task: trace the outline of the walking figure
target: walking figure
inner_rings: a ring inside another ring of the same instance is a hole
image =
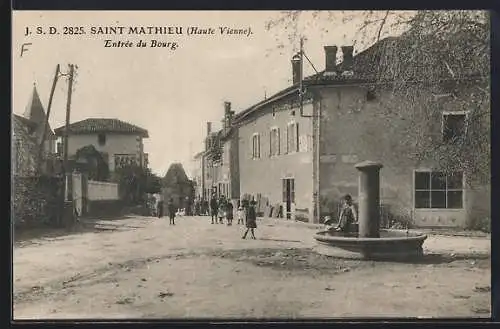
[[[240,205],[237,211],[238,224],[244,224],[245,212],[245,210],[242,205]]]
[[[169,203],[168,204],[169,220],[169,224],[171,225],[175,225],[175,221],[176,207],[174,206],[173,199],[170,199]]]
[[[242,237],[242,239],[246,239],[246,237],[249,231],[251,232],[252,239],[256,239],[254,232],[255,231],[253,230],[257,228],[256,219],[256,208],[255,210],[256,202],[252,199],[248,208],[246,216],[246,227],[247,229]]]
[[[232,225],[233,218],[233,214],[234,208],[232,202],[229,200],[228,200],[226,208],[226,213],[227,225],[230,226]]]
[[[223,219],[225,216],[226,215],[225,212],[226,203],[224,198],[222,195],[220,198],[218,209],[218,214],[219,224],[223,224]]]
[[[218,206],[217,200],[215,196],[213,194],[210,202],[211,220],[211,224],[214,224],[214,219],[215,221],[217,220]]]

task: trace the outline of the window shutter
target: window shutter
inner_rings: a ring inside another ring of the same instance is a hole
[[[282,179],[282,190],[283,196],[282,194],[283,200],[281,201],[286,202],[286,187],[287,181],[286,179]]]
[[[260,145],[261,147],[260,139],[260,135],[261,134],[257,135],[257,140],[258,142],[257,147],[258,151],[257,153],[257,157],[260,158],[261,152],[260,152],[261,150]]]
[[[289,153],[290,151],[290,125],[287,125],[286,138],[286,152]]]
[[[269,157],[271,157],[273,152],[272,144],[273,142],[272,136],[273,138],[273,133],[271,130],[271,133],[269,135]]]
[[[278,127],[277,132],[277,153],[279,156],[280,152],[280,130]]]
[[[295,151],[299,152],[299,127],[297,122],[295,125],[295,135],[296,133],[295,137],[296,145]]]
[[[256,135],[252,136],[252,158],[255,158],[255,153],[256,145],[255,136]]]

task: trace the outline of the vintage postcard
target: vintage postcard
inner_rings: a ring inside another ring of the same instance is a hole
[[[491,317],[490,206],[490,19],[487,11],[387,11],[13,11],[12,22],[12,143],[13,319],[283,319]]]

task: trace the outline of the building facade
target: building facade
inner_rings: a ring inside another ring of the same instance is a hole
[[[239,156],[238,152],[239,146],[239,133],[233,124],[233,119],[234,113],[231,109],[231,102],[225,102],[224,107],[224,116],[222,122],[222,129],[212,133],[212,124],[207,122],[207,135],[205,139],[204,166],[204,184],[203,182],[204,191],[203,198],[208,201],[212,195],[221,196],[233,200],[238,200],[240,197],[240,191]]]
[[[147,130],[117,119],[97,118],[91,118],[73,123],[69,125],[68,148],[68,157],[74,158],[78,150],[90,145],[100,152],[109,167],[109,171],[112,172],[121,167],[129,165],[147,166],[147,155],[144,151],[144,146],[143,139],[149,137]],[[55,133],[59,137],[63,136],[65,126],[55,129]],[[63,150],[62,142],[58,144],[58,153],[62,154]]]
[[[240,193],[251,195],[256,198],[264,198],[273,207],[282,207],[283,216],[294,219],[309,218],[313,215],[313,168],[312,119],[300,115],[300,110],[296,105],[296,98],[293,93],[259,105],[237,117],[237,121],[239,137],[239,151]],[[312,104],[305,104],[304,110],[311,112]]]
[[[203,200],[204,188],[205,190],[204,183],[204,152],[199,152],[193,157],[192,170],[192,179],[194,184],[195,192],[195,198],[199,200]]]
[[[422,156],[414,156],[418,152],[422,153],[422,142],[429,141],[428,149],[440,147],[441,153],[451,153],[457,139],[473,130],[469,120],[472,110],[466,100],[475,99],[478,89],[487,89],[487,83],[468,72],[459,77],[452,76],[438,81],[411,82],[403,92],[396,91],[394,83],[381,82],[381,60],[388,60],[398,46],[398,38],[388,38],[353,57],[353,47],[342,47],[343,62],[337,66],[337,46],[325,46],[325,70],[302,81],[306,91],[300,99],[298,91],[301,78],[300,66],[296,59],[292,60],[293,85],[271,97],[237,114],[234,119],[233,128],[238,131],[238,158],[240,194],[262,195],[269,200],[269,205],[282,208],[284,217],[320,223],[326,215],[337,217],[340,197],[348,193],[356,200],[358,196],[358,172],[353,165],[364,160],[380,161],[384,166],[381,172],[381,203],[386,219],[397,218],[410,221],[417,226],[435,227],[466,226],[472,217],[490,216],[490,188],[488,182],[480,181],[473,171],[466,172],[460,168],[444,170],[435,157],[424,151]],[[489,113],[489,102],[481,102],[475,112]],[[483,124],[474,129],[485,129]]]

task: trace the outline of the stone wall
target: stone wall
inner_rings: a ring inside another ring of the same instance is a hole
[[[88,191],[87,193],[89,201],[96,201],[115,200],[119,200],[118,188],[118,184],[114,183],[105,182],[89,180],[88,183]]]
[[[62,185],[62,180],[56,178],[46,177],[24,177],[14,176],[12,183],[11,221],[17,227],[27,227],[52,226],[57,224],[57,212],[58,192]]]

